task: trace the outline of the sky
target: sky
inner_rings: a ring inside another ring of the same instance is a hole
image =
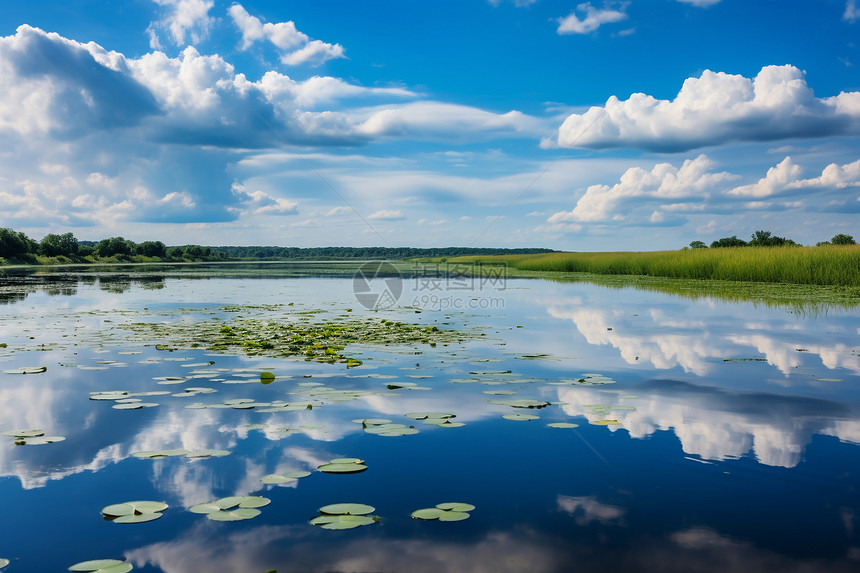
[[[223,1],[217,0],[5,0],[0,25],[0,225],[39,239],[48,233],[73,233],[81,241],[120,236],[136,241],[161,240],[167,244],[316,246],[539,247],[575,251],[643,251],[673,249],[730,236],[746,239],[760,229],[810,245],[844,232],[860,240],[860,6],[856,0],[650,0],[567,2],[551,0]]]

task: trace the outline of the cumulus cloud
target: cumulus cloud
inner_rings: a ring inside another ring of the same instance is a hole
[[[504,133],[519,136],[544,128],[539,122],[518,112],[498,114],[466,106],[414,101],[419,95],[401,87],[362,87],[334,77],[315,76],[301,82],[272,70],[253,83],[221,56],[205,54],[190,45],[173,58],[158,50],[132,59],[93,43],[81,43],[25,25],[13,35],[0,38],[0,81],[6,88],[0,92],[0,135],[7,145],[0,152],[3,214],[18,227],[117,225],[124,221],[187,222],[234,220],[243,213],[290,214],[298,208],[290,198],[232,192],[235,175],[227,172],[253,149],[282,150],[286,145],[311,144],[329,146],[362,144],[381,138],[481,140]]]
[[[288,65],[295,66],[306,64],[313,65],[319,65],[329,60],[345,57],[343,47],[339,44],[331,44],[323,42],[319,40],[313,40],[298,50],[288,53],[281,57],[281,62]]]
[[[607,8],[601,9],[593,7],[589,1],[578,5],[575,11],[563,18],[557,19],[559,25],[556,33],[563,35],[568,34],[587,34],[596,30],[604,24],[618,22],[627,19],[627,14],[623,11],[627,4],[622,4],[619,10]],[[584,15],[581,17],[577,16],[577,12]]]
[[[860,187],[860,160],[842,165],[832,163],[825,167],[820,176],[807,179],[801,179],[802,168],[793,162],[789,155],[783,161],[768,170],[766,176],[761,178],[758,182],[729,189],[725,193],[732,196],[756,198],[762,198],[810,189],[840,189]]]
[[[660,100],[642,93],[633,94],[625,101],[611,95],[603,107],[593,107],[584,113],[569,115],[558,130],[558,144],[563,147],[600,148],[632,147],[655,151],[680,151],[737,141],[759,141],[859,134],[860,130],[860,92],[843,92],[833,97],[817,98],[806,82],[803,72],[795,66],[765,66],[754,79],[706,70],[699,78],[688,78],[674,100]]]
[[[275,23],[263,22],[258,18],[249,14],[243,6],[237,3],[231,6],[228,11],[235,24],[242,33],[241,49],[247,49],[259,41],[268,41],[276,47],[281,54],[281,62],[289,66],[309,65],[316,66],[335,58],[344,58],[344,48],[339,44],[332,44],[317,40],[310,40],[309,36],[299,31],[293,21]]]
[[[228,11],[235,24],[240,30],[242,34],[242,48],[246,49],[258,41],[267,40],[280,49],[287,50],[297,47],[309,41],[309,37],[305,34],[298,31],[293,21],[277,23],[264,23],[258,18],[251,15],[239,4],[233,4]]]
[[[208,37],[211,28],[216,19],[208,15],[214,4],[213,0],[154,0],[155,3],[163,7],[165,13],[162,19],[150,24],[147,29],[150,39],[150,46],[154,49],[161,49],[159,31],[165,32],[172,43],[177,46],[184,46],[188,40],[191,44],[196,44]]]
[[[591,185],[572,210],[556,212],[547,221],[552,224],[610,221],[624,219],[625,206],[633,202],[639,205],[646,201],[674,204],[689,201],[700,201],[707,198],[709,192],[722,182],[734,178],[729,172],[712,172],[715,163],[705,155],[701,155],[694,159],[685,161],[680,168],[667,163],[656,164],[650,171],[637,167],[630,168],[621,177],[619,182],[612,186],[604,185]],[[665,222],[665,215],[652,212],[648,221],[654,224],[661,224]]]

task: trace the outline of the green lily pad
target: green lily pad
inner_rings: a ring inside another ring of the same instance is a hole
[[[26,438],[18,438],[15,443],[17,445],[43,445],[63,441],[67,438],[60,436],[36,436],[38,437]]]
[[[78,563],[68,568],[69,571],[80,572],[107,573],[126,573],[133,569],[133,564],[115,559],[97,559]]]
[[[509,400],[489,400],[488,402],[492,404],[507,405],[516,408],[537,409],[544,408],[550,405],[550,403],[544,401],[528,399],[513,399]]]
[[[469,518],[470,514],[469,513],[453,511],[443,511],[439,517],[439,521],[451,522],[456,521],[461,521]]]
[[[203,503],[194,505],[187,509],[191,512],[201,514],[207,514],[219,511],[223,509],[214,503]]]
[[[161,518],[163,514],[161,513],[139,513],[141,514],[126,515],[110,520],[116,523],[125,524],[140,523],[152,521]]]
[[[539,419],[539,416],[528,414],[508,414],[501,417],[508,420],[521,421],[527,421],[532,420]]]
[[[241,521],[245,519],[250,519],[260,515],[260,510],[251,508],[241,508],[230,511],[221,510],[206,514],[206,517],[214,521]]]
[[[375,509],[374,507],[368,505],[355,503],[340,503],[328,505],[319,508],[320,513],[330,515],[349,515],[356,516],[371,514]]]
[[[207,518],[214,521],[236,521],[250,519],[262,513],[257,509],[251,508],[239,508],[231,511],[221,510],[206,514]]]
[[[429,520],[435,520],[439,518],[445,511],[437,508],[424,508],[412,512],[411,516],[416,519]]]
[[[325,473],[344,474],[359,473],[368,469],[368,467],[363,460],[356,458],[336,458],[325,464],[318,466],[317,470]]]
[[[169,449],[171,450],[145,451],[132,453],[131,455],[140,459],[155,459],[174,456],[182,456],[188,454],[188,451],[183,449]]]
[[[132,501],[110,505],[105,507],[101,510],[104,515],[108,517],[116,517],[116,518],[128,516],[159,513],[167,509],[168,505],[166,503],[154,501]]]
[[[15,369],[4,370],[3,372],[7,374],[33,374],[42,373],[46,371],[48,367],[42,366],[37,367],[23,367]]]
[[[557,422],[555,423],[551,423],[547,424],[548,427],[555,428],[575,428],[579,426],[578,424],[563,422]]]
[[[204,450],[190,451],[185,454],[187,458],[198,458],[221,457],[226,456],[231,454],[231,452],[226,450],[213,450]]]
[[[326,523],[320,525],[321,528],[331,530],[340,530],[353,529],[361,526],[368,525],[377,522],[374,518],[365,516],[343,515],[338,515],[336,520]]]
[[[448,511],[462,512],[466,512],[474,510],[475,506],[471,504],[459,502],[446,502],[437,504],[436,508]]]
[[[147,408],[154,407],[160,405],[156,403],[134,402],[129,403],[117,403],[112,406],[113,409],[126,410],[131,410]]]
[[[2,432],[2,435],[19,438],[25,438],[42,436],[44,435],[44,431],[40,429],[24,429],[20,430],[13,430]]]

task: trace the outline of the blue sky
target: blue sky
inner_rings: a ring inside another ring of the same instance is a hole
[[[216,0],[6,1],[0,27],[0,224],[34,236],[72,231],[80,240],[120,235],[130,239],[215,245],[538,246],[577,251],[670,249],[764,229],[809,245],[843,232],[860,238],[860,6],[853,1],[647,0],[584,3],[537,0],[223,2]]]

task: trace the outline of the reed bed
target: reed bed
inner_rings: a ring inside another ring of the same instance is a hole
[[[695,249],[647,252],[551,253],[546,254],[473,257],[459,257],[454,260],[506,264],[514,269],[544,272],[576,272],[611,275],[641,275],[672,278],[843,286],[860,287],[860,245],[834,246],[808,247],[750,247]]]

